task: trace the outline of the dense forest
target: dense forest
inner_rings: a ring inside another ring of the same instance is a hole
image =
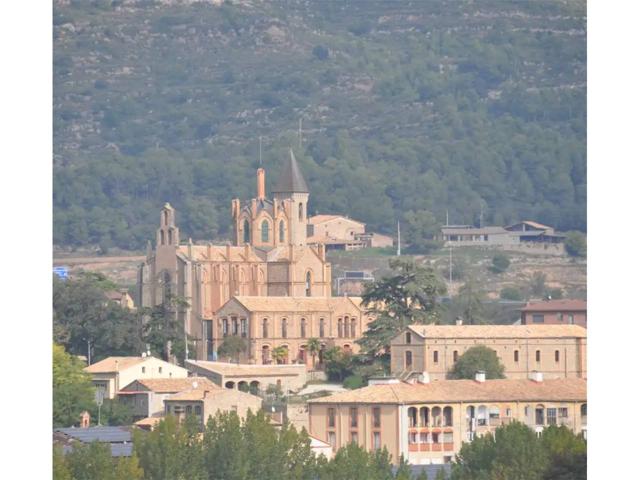
[[[268,186],[274,183],[288,148],[293,146],[311,189],[310,212],[349,214],[381,232],[393,232],[396,220],[421,223],[425,233],[444,220],[447,209],[451,223],[478,224],[481,214],[485,224],[503,224],[531,218],[563,230],[586,230],[586,4],[583,0],[377,1],[241,0],[218,2],[55,0],[54,5],[53,105],[54,123],[54,243],[67,246],[96,245],[138,249],[153,236],[162,206],[167,200],[177,207],[182,234],[198,240],[227,238],[229,231],[229,202],[232,197],[246,198],[253,194],[260,136]]]

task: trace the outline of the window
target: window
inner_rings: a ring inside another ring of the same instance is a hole
[[[540,362],[541,356],[540,350],[536,350],[535,355],[535,360],[536,362]]]
[[[146,367],[143,366],[142,369],[142,373],[145,374],[146,372]]]
[[[262,322],[262,337],[264,338],[268,338],[269,334],[268,333],[268,319],[266,318],[264,318]]]
[[[328,408],[327,414],[328,416],[328,427],[330,428],[334,428],[335,426],[335,408]]]
[[[544,407],[540,406],[537,406],[535,410],[535,424],[538,425],[544,425]]]
[[[409,432],[409,444],[415,444],[418,442],[417,439],[417,433],[415,432]]]
[[[421,444],[425,444],[429,443],[429,436],[428,432],[420,432],[419,436],[420,442]]]
[[[242,338],[247,337],[247,319],[243,318],[240,322],[240,331]]]
[[[568,417],[568,408],[564,407],[560,407],[562,408],[558,408],[558,417],[562,419],[567,419]]]
[[[544,315],[540,314],[534,314],[533,313],[532,318],[533,323],[544,323]]]
[[[194,409],[196,415],[201,415],[202,411],[202,409],[200,405],[196,405]]]
[[[506,408],[505,412],[505,416],[510,418],[512,413],[511,408]],[[527,414],[525,411],[525,415]],[[526,411],[526,406],[525,409]]]
[[[443,443],[453,443],[453,432],[444,432],[442,436],[443,437],[442,439]]]
[[[303,317],[303,319],[301,319],[300,328],[301,334],[301,338],[306,338],[306,321]]]
[[[443,415],[444,425],[442,426],[449,427],[453,426],[453,416],[452,407],[446,406],[443,410]]]
[[[162,367],[158,367],[158,373],[161,374],[162,374]]]
[[[431,412],[432,416],[432,426],[434,427],[438,427],[442,426],[441,408],[439,407],[433,407]]]
[[[283,318],[281,322],[281,334],[282,338],[287,338],[287,319],[285,318]]]
[[[449,464],[452,463],[453,457],[451,456],[444,456],[443,459],[445,464]]]
[[[489,422],[491,426],[497,426],[499,423],[500,412],[498,407],[496,406],[492,406],[489,410]]]
[[[192,412],[192,407],[193,406],[190,405],[186,406],[186,411],[187,415],[190,415]]]
[[[557,316],[557,320],[560,324],[563,320],[563,314],[561,313],[557,313],[556,318]]]
[[[238,324],[237,317],[231,317],[232,331],[232,335],[238,335]]]
[[[269,242],[269,224],[267,220],[263,220],[262,224],[261,225],[261,240],[264,244],[265,243]]]
[[[213,320],[205,320],[204,323],[205,327],[204,332],[205,330],[205,334],[206,350],[207,360],[211,360],[213,357],[213,347],[214,349],[213,340]]]
[[[437,350],[433,352],[433,363],[438,363],[438,352]]]
[[[459,351],[455,350],[453,352],[453,361],[456,362],[457,362],[458,358],[458,352]]]
[[[302,203],[299,203],[298,208],[298,210],[299,220],[302,221],[304,220],[304,208]]]
[[[575,323],[574,320],[574,316],[573,314],[569,314],[568,317],[568,322],[569,324],[573,324]]]
[[[358,432],[354,431],[353,430],[350,434],[350,441],[357,444],[358,442]]]
[[[244,219],[243,232],[243,242],[246,243],[250,243],[250,226],[248,220]]]
[[[432,432],[432,443],[436,444],[440,443],[440,434],[437,432]]]
[[[308,297],[312,296],[311,295],[311,283],[312,285],[311,273],[309,270],[306,274],[305,283],[305,295]]]
[[[372,420],[373,428],[380,428],[381,424],[381,412],[379,407],[374,407],[372,411]]]
[[[223,334],[223,336],[227,336],[228,334],[228,321],[226,318],[222,320]]]
[[[405,343],[407,344],[411,344],[411,334],[410,332],[406,332],[405,335]]]
[[[518,350],[514,350],[513,357],[515,363],[518,363],[519,361],[519,352]]]
[[[325,334],[325,321],[322,317],[319,322],[319,336],[320,338],[324,338]]]
[[[338,320],[338,337],[341,338],[343,337],[343,325],[342,320],[340,317]]]
[[[358,427],[358,409],[354,407],[350,408],[350,425],[353,429]]]
[[[486,426],[487,424],[487,410],[486,406],[483,405],[477,408],[477,425],[480,426]]]
[[[381,448],[381,433],[379,432],[373,432],[373,447],[376,451],[377,450]]]
[[[411,406],[408,410],[408,416],[409,428],[413,428],[417,426],[417,408]]]
[[[547,411],[547,424],[550,425],[556,425],[557,423],[557,412],[556,408],[548,408]]]
[[[423,427],[428,427],[429,425],[429,408],[427,407],[421,407],[420,410],[420,426]]]
[[[284,222],[282,219],[279,223],[279,241],[282,243],[286,242],[285,241],[285,233]]]
[[[333,450],[334,449],[336,448],[336,433],[331,431],[327,433],[327,444],[328,442],[331,446]]]
[[[412,367],[412,352],[410,351],[406,351],[405,354],[405,369],[413,368]]]
[[[354,338],[356,337],[356,320],[357,319],[353,318],[351,320],[351,337]]]
[[[161,230],[160,233],[160,241],[161,245],[164,245],[165,241],[165,235],[163,230]]]
[[[560,352],[561,351],[557,350],[555,352],[555,362],[558,363],[560,362]]]

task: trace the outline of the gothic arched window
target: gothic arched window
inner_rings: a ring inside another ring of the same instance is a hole
[[[265,243],[269,241],[269,224],[267,220],[263,220],[262,224],[261,225],[261,241]]]
[[[248,220],[244,219],[243,232],[243,239],[244,243],[250,243],[250,226]]]
[[[342,318],[339,318],[338,321],[338,337],[341,338],[343,337],[343,323]]]
[[[299,203],[298,208],[299,220],[302,221],[304,220],[304,208],[302,203]]]
[[[286,242],[285,241],[285,235],[284,220],[280,220],[279,225],[279,241],[282,243]]]
[[[353,318],[351,320],[351,337],[354,338],[356,337],[356,320],[357,319]]]

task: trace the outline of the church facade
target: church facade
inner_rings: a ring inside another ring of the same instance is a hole
[[[167,203],[161,211],[159,227],[156,234],[155,248],[148,247],[146,261],[140,265],[138,273],[138,295],[141,306],[146,307],[160,304],[171,295],[185,298],[189,304],[177,313],[179,321],[183,322],[186,334],[193,340],[188,357],[203,360],[215,359],[215,353],[222,340],[229,332],[217,315],[218,310],[235,297],[311,297],[327,299],[331,297],[331,267],[326,258],[324,245],[307,244],[307,208],[309,190],[292,151],[290,151],[288,162],[269,199],[265,190],[265,172],[261,167],[257,171],[256,197],[244,202],[234,198],[230,204],[234,228],[234,242],[226,245],[195,245],[191,240],[181,243],[179,229],[175,221],[175,210]],[[246,331],[236,333],[247,337],[258,336],[258,332]],[[260,356],[253,354],[248,361],[262,364]],[[290,312],[308,316],[311,312]]]

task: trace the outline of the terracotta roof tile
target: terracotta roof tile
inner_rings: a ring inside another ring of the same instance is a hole
[[[575,299],[560,299],[558,300],[553,300],[533,302],[529,302],[520,310],[525,312],[538,311],[587,311],[587,303],[585,300]]]
[[[552,338],[571,337],[586,338],[587,332],[584,327],[577,325],[555,325],[551,324],[537,325],[420,325],[410,325],[408,328],[423,338],[478,338],[482,339],[491,338]]]
[[[450,402],[548,401],[587,401],[587,387],[586,380],[574,378],[572,379],[551,379],[540,382],[524,379],[487,380],[483,383],[472,380],[451,380],[437,381],[426,384],[409,384],[405,383],[374,385],[355,390],[340,393],[327,397],[309,400],[309,404],[318,403],[381,403],[392,404]]]
[[[240,398],[244,398],[248,400],[253,399],[260,399],[260,397],[237,390],[232,390],[223,388],[219,388],[216,390],[189,390],[177,393],[166,398],[164,402],[179,401],[208,401],[216,399],[218,400],[223,397]]]
[[[152,357],[109,357],[84,368],[84,371],[91,373],[107,373],[116,372],[117,370],[121,371],[143,362]]]
[[[346,308],[350,308],[354,305],[360,305],[360,297],[289,297],[247,296],[236,296],[235,299],[249,311],[268,312],[342,312]]]
[[[209,390],[219,389],[222,388],[215,384],[205,377],[187,377],[185,378],[169,378],[147,379],[139,379],[132,383],[132,384],[136,382],[145,387],[152,392],[163,393],[180,392],[188,389]],[[198,386],[193,387],[194,383]],[[125,389],[130,385],[129,383]]]
[[[187,367],[198,367],[202,369],[221,374],[226,377],[239,376],[285,376],[306,374],[306,366],[301,364],[297,365],[264,365],[238,364],[223,362],[188,360],[185,362]]]

